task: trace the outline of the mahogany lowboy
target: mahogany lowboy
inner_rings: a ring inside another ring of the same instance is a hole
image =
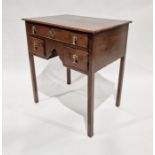
[[[57,16],[46,17],[36,18],[28,18],[24,19],[26,23],[26,28],[28,44],[28,49],[30,64],[31,73],[34,98],[34,100],[37,104],[38,100],[37,82],[36,78],[34,60],[33,55],[37,56],[41,58],[48,59],[53,58],[59,56],[63,64],[67,69],[67,84],[71,84],[71,69],[78,71],[87,75],[88,77],[88,109],[87,113],[88,119],[87,126],[88,132],[88,136],[91,137],[93,136],[94,105],[94,82],[95,72],[101,69],[105,66],[119,59],[120,59],[120,70],[119,74],[117,95],[116,102],[116,106],[120,105],[121,92],[122,88],[126,49],[129,21],[104,19],[85,17],[69,15],[61,15]]]

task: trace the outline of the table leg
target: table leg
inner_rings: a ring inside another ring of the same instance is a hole
[[[67,68],[67,84],[71,84],[71,69],[69,68]]]
[[[123,82],[123,78],[125,65],[125,56],[121,58],[120,63],[119,75],[118,82],[117,94],[116,101],[116,106],[119,107],[120,105],[121,95]]]
[[[33,53],[32,55],[29,51],[29,56],[30,68],[31,72],[32,86],[33,90],[34,102],[37,103],[38,101],[38,94],[37,83],[35,69],[34,58]]]
[[[94,120],[94,73],[90,73],[92,74],[88,74],[88,100],[87,115],[87,133],[89,137],[92,137],[93,136]]]

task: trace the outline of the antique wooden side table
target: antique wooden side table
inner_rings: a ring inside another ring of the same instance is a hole
[[[78,71],[88,76],[88,85],[87,126],[87,132],[89,137],[93,136],[94,105],[94,74],[105,66],[113,62],[118,59],[120,59],[120,66],[118,82],[118,86],[116,102],[116,106],[120,105],[121,92],[123,80],[124,67],[125,61],[127,38],[128,32],[128,28],[130,21],[105,19],[85,17],[80,16],[68,15],[60,15],[56,16],[52,16],[36,18],[24,18],[26,25],[26,27],[30,66],[31,72],[34,100],[37,104],[38,100],[38,94],[36,78],[34,60],[34,55],[46,59],[55,58],[53,57],[59,56],[63,64],[67,69],[67,84],[71,84],[71,69]]]

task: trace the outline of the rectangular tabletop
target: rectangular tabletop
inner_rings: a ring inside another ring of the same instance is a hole
[[[98,18],[86,17],[71,15],[58,15],[54,16],[41,17],[31,18],[24,18],[23,20],[30,22],[34,22],[40,24],[45,24],[51,26],[55,26],[61,28],[69,29],[83,32],[90,33],[95,33],[103,31],[109,29],[119,26],[127,24],[131,22],[132,21],[120,20],[116,20],[108,19]]]

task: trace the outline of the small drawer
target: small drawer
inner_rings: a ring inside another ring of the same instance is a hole
[[[58,29],[60,28],[55,28],[47,26],[33,24],[29,24],[28,22],[27,26],[27,30],[28,34],[33,35],[35,35],[48,38],[48,39],[52,39],[57,41],[65,43],[70,44],[81,47],[86,48],[88,47],[88,35],[84,33],[73,32],[68,30]]]
[[[45,45],[44,40],[32,37],[28,37],[29,46],[30,48],[30,52],[31,52],[37,55],[41,56],[45,56],[45,48],[43,47],[45,47],[44,43]]]
[[[64,47],[64,65],[71,68],[82,72],[87,73],[88,67],[88,53],[84,51],[76,49],[75,49],[68,47]]]

